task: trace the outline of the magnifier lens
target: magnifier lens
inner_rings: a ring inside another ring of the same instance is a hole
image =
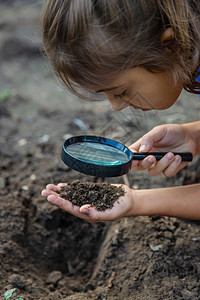
[[[125,152],[121,151],[121,150],[116,148],[109,145],[99,143],[87,142],[78,142],[80,143],[75,143],[68,146],[67,147],[67,152],[74,157],[86,163],[91,163],[99,165],[107,166],[111,166],[120,165],[128,162],[130,159]]]

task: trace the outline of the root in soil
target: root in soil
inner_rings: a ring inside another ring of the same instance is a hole
[[[76,180],[62,188],[59,194],[63,198],[68,200],[73,203],[72,204],[77,206],[81,206],[85,204],[90,204],[91,206],[95,206],[97,210],[102,211],[106,210],[107,209],[111,209],[116,201],[118,200],[120,196],[124,196],[124,191],[122,187],[120,186],[118,187],[107,183],[103,183],[81,182],[78,180]]]

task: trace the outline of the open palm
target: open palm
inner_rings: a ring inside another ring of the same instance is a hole
[[[112,208],[104,211],[99,211],[94,207],[92,207],[88,204],[81,206],[81,207],[73,205],[71,202],[63,198],[61,198],[57,192],[59,192],[63,186],[68,185],[65,183],[59,183],[58,185],[48,184],[42,192],[42,196],[46,197],[48,201],[62,209],[67,212],[75,216],[85,220],[92,223],[105,222],[115,221],[116,220],[125,217],[129,215],[129,211],[133,208],[134,197],[133,192],[130,188],[125,185],[120,185],[125,191],[125,195],[120,197],[114,204]]]

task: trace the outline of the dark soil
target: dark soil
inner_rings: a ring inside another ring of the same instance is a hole
[[[10,90],[10,96],[0,102],[0,283],[0,298],[8,289],[17,288],[12,299],[22,298],[26,300],[84,300],[88,299],[97,300],[142,300],[173,299],[194,300],[199,299],[200,291],[200,228],[198,223],[166,217],[145,217],[127,218],[108,224],[91,224],[72,216],[52,205],[40,195],[47,183],[71,182],[75,180],[98,183],[99,179],[78,173],[66,167],[60,159],[62,142],[72,135],[93,134],[115,139],[128,146],[154,126],[163,123],[180,123],[198,120],[200,116],[200,100],[185,93],[172,109],[162,112],[153,112],[144,113],[127,109],[120,112],[112,112],[107,103],[101,102],[90,103],[78,100],[58,85],[41,53],[40,25],[43,1],[19,0],[0,1],[0,58],[1,62],[0,79],[0,96],[6,89]],[[163,176],[152,177],[146,172],[137,172],[133,170],[125,177],[105,179],[105,182],[122,184],[126,182],[135,189],[163,187],[194,183],[200,182],[200,161],[196,160],[176,176],[168,179]]]
[[[85,204],[90,204],[91,206],[95,206],[97,210],[102,211],[106,210],[107,209],[111,209],[116,201],[118,200],[120,196],[124,196],[124,190],[120,187],[114,186],[107,183],[101,183],[87,182],[83,183],[77,180],[70,183],[66,186],[61,189],[60,193],[59,193],[61,197],[68,200],[72,202],[72,204],[80,207],[81,206]]]

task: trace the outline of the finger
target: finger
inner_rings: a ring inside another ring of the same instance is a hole
[[[173,177],[175,175],[183,168],[188,164],[188,162],[184,162],[182,163],[181,157],[178,155],[176,155],[174,159],[170,165],[163,171],[163,174],[167,177]]]
[[[80,211],[80,207],[74,205],[69,201],[60,197],[56,194],[52,194],[47,197],[47,199],[48,201],[53,204],[65,211],[77,217],[81,218],[90,222],[90,219],[87,214],[81,213]]]
[[[56,192],[61,190],[60,189],[60,188],[54,184],[48,184],[47,186],[46,184],[46,189],[51,190]]]
[[[149,173],[151,176],[155,176],[160,174],[161,173],[171,164],[174,159],[174,154],[171,152],[168,153],[159,161],[149,169]]]
[[[94,207],[92,207],[88,205],[85,205],[80,208],[80,212],[87,214],[87,215],[91,223],[96,223],[105,222],[103,223],[114,221],[116,219],[114,209],[108,209],[104,211],[99,211]]]
[[[138,160],[138,164],[136,165],[137,166],[133,165],[134,160],[132,163],[132,164],[135,168],[137,170],[141,170],[148,169],[153,166],[156,162],[156,158],[152,155],[150,155],[141,161],[139,162]]]
[[[155,127],[141,138],[141,146],[139,150],[139,152],[145,152],[150,151],[153,146],[157,143],[163,139],[167,131],[167,127],[163,126],[157,126]]]
[[[42,190],[41,194],[42,196],[47,198],[49,195],[56,195],[56,192],[53,191],[49,189],[46,189]]]
[[[59,183],[58,186],[59,187],[61,188],[66,186],[68,184],[66,183]]]
[[[141,144],[142,138],[139,139],[139,140],[129,146],[129,149],[133,152],[139,152],[139,150],[141,146]]]
[[[87,214],[87,215],[93,223],[101,222],[103,221],[107,221],[105,220],[107,216],[107,215],[106,211],[100,212],[102,211],[97,211],[95,207],[92,207],[88,204],[81,206],[80,209],[80,213],[82,213]]]
[[[143,152],[147,152],[151,150],[154,145],[163,139],[167,131],[167,127],[165,126],[156,126],[135,143],[130,146],[133,152],[135,148],[136,151]]]
[[[79,212],[80,210],[80,213],[88,214],[89,210],[90,207],[92,207],[88,204],[81,206]]]
[[[139,161],[137,160],[132,160],[132,167],[137,167],[139,165]]]
[[[92,223],[107,222],[115,221],[116,220],[123,217],[123,213],[125,213],[129,208],[129,203],[128,206],[126,202],[124,202],[124,207],[119,205],[121,205],[124,197],[120,197],[117,202],[115,202],[112,208],[109,208],[103,211],[100,211],[95,208],[96,207],[91,207],[91,206],[87,204],[82,206],[80,209],[81,213],[82,212],[85,210],[87,210],[87,214],[89,218]],[[116,184],[115,184],[116,186],[118,185]]]

